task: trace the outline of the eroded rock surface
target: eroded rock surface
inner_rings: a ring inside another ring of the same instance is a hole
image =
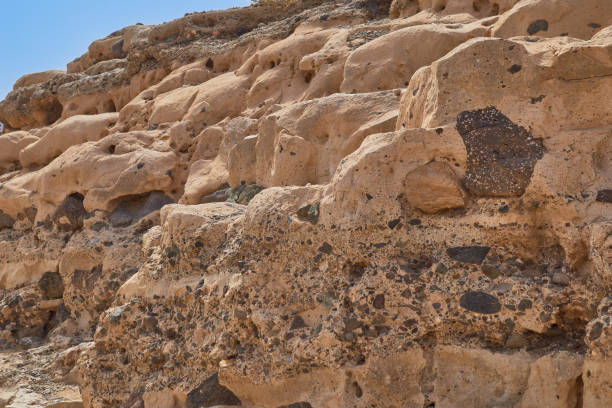
[[[25,75],[0,105],[0,118],[9,128],[0,138],[0,407],[167,408],[238,406],[258,408],[408,407],[413,408],[612,407],[612,159],[612,10],[607,2],[567,0],[454,0],[324,1],[306,0],[191,15],[157,26],[131,25],[91,44],[86,53],[68,64],[67,70]]]

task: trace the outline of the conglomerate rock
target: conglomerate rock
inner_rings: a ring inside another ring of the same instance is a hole
[[[595,0],[459,0],[325,1],[305,0],[190,15],[158,26],[132,25],[95,42],[66,69],[23,76],[0,106],[0,118],[10,130],[0,137],[0,400],[0,406],[167,408],[234,406],[270,408],[386,407],[437,408],[606,408],[612,404],[612,3]]]

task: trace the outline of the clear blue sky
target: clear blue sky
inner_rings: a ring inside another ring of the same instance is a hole
[[[0,100],[4,99],[16,80],[23,74],[53,69],[65,69],[67,63],[87,51],[89,44],[97,39],[102,38],[123,27],[137,23],[150,24],[157,24],[183,16],[188,12],[213,10],[248,5],[251,0],[106,0],[98,1],[76,0],[1,0],[0,45]]]

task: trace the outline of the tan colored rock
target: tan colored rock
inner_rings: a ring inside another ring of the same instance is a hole
[[[404,197],[407,202],[412,206],[427,213],[435,213],[447,209],[462,207],[464,206],[464,200],[462,190],[456,175],[450,166],[443,162],[433,162],[421,167],[420,167],[408,174],[404,182],[405,186]]]
[[[66,73],[65,71],[57,70],[51,70],[42,72],[29,74],[24,75],[16,81],[13,87],[14,90],[18,88],[26,87],[48,81],[49,80],[55,77]]]
[[[390,9],[390,16],[393,18],[408,18],[412,17],[422,19],[428,14],[433,14],[439,16],[449,16],[455,18],[458,16],[467,15],[471,17],[482,17],[493,16],[507,11],[520,0],[479,0],[471,2],[462,0],[393,0]]]
[[[452,408],[460,406],[465,408],[488,407],[492,408],[507,405],[519,404],[523,393],[527,387],[531,364],[533,360],[527,353],[518,353],[509,356],[500,353],[496,354],[486,350],[460,348],[456,346],[444,346],[436,350],[434,358],[434,368],[436,375],[434,390],[436,405],[445,408]]]
[[[228,183],[232,188],[243,184],[254,184],[256,181],[256,150],[257,136],[253,135],[245,138],[230,149],[228,160]]]
[[[389,91],[377,93],[349,95],[340,94],[292,105],[265,117],[260,124],[259,136],[256,147],[257,161],[257,183],[264,186],[321,183],[329,181],[340,161],[347,155],[357,149],[367,135],[391,130],[394,117],[394,106],[399,98],[395,92]],[[340,121],[340,117],[348,119]]]
[[[118,118],[118,114],[114,113],[107,113],[107,114],[80,116],[74,116],[54,126],[40,139],[24,148],[19,155],[20,164],[24,167],[30,167],[36,165],[44,166],[72,146],[84,143],[97,141],[108,134],[109,129],[115,124]]]
[[[522,2],[500,16],[499,20],[492,26],[492,36],[504,38],[532,35],[544,37],[566,36],[588,40],[602,28],[612,24],[612,6],[609,2],[594,0],[531,0]]]
[[[360,93],[407,87],[410,79],[416,70],[431,63],[462,43],[472,38],[486,36],[487,28],[477,23],[464,25],[460,24],[449,26],[433,24],[410,27],[398,30],[378,38],[358,48],[349,55],[344,68],[344,79],[340,88],[341,92],[350,93]]]
[[[583,357],[566,352],[562,352],[557,354],[547,355],[537,360],[532,364],[526,392],[521,401],[520,408],[552,407],[567,408],[574,407],[578,404],[581,393],[582,381],[581,377],[583,369]]]
[[[31,206],[37,208],[37,219],[42,220],[53,211],[70,193],[79,192],[84,196],[83,206],[88,212],[95,209],[112,210],[113,200],[125,196],[144,193],[156,190],[165,190],[171,186],[172,180],[170,174],[175,165],[175,156],[165,144],[156,141],[154,137],[143,132],[135,132],[126,134],[115,134],[108,136],[97,142],[89,142],[70,148],[44,168],[15,178],[4,184],[0,194],[0,207],[8,214],[16,215]]]
[[[238,117],[233,119],[228,119],[213,128],[206,129],[198,137],[198,143],[190,166],[189,175],[186,182],[183,196],[179,202],[187,204],[197,204],[203,196],[214,192],[226,184],[230,176],[229,170],[230,162],[229,157],[233,147],[240,143],[245,137],[255,132],[257,121],[243,117]],[[202,155],[209,158],[211,153],[206,150],[209,146],[218,152],[212,160],[208,159],[201,159]],[[248,175],[252,180],[256,175],[252,173]],[[223,137],[217,148],[218,137]]]
[[[19,152],[31,144],[39,140],[40,139],[36,136],[24,131],[6,133],[0,136],[0,166],[4,167],[16,162],[19,161]]]

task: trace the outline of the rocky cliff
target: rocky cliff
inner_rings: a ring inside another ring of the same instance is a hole
[[[418,408],[610,408],[612,398],[612,2],[605,0],[307,0],[190,15],[158,26],[132,25],[95,42],[65,70],[24,75],[0,106],[0,119],[9,129],[0,140],[0,407],[185,408],[237,406],[267,408],[401,407]]]

